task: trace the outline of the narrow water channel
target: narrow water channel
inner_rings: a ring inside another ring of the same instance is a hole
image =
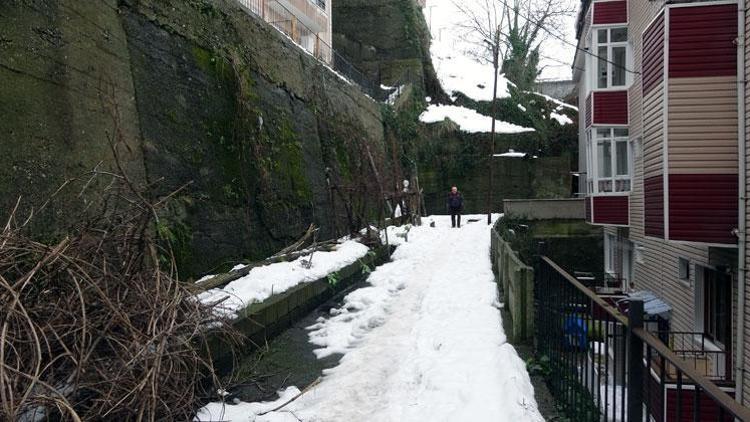
[[[343,298],[351,292],[367,285],[366,275],[359,275],[361,279],[320,306],[265,345],[259,345],[259,350],[241,361],[237,379],[238,384],[230,389],[233,397],[245,402],[271,401],[278,397],[278,391],[289,386],[296,386],[303,389],[322,375],[325,369],[335,367],[342,355],[333,355],[318,359],[312,351],[318,347],[309,342],[308,327],[316,323],[319,318],[329,316],[330,310],[341,306]]]

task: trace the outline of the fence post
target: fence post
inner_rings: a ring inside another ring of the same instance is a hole
[[[644,309],[642,300],[631,300],[629,304],[628,319],[629,319],[627,341],[627,369],[628,373],[627,378],[627,401],[628,421],[633,422],[641,422],[643,419],[643,389],[644,376],[643,353],[643,342],[633,331],[637,329],[643,328],[643,315]]]
[[[534,269],[530,267],[526,267],[525,272],[525,278],[524,282],[525,288],[525,294],[524,298],[525,304],[526,326],[526,333],[525,340],[533,337],[535,323],[534,318],[535,313],[534,306],[534,278],[535,280]]]

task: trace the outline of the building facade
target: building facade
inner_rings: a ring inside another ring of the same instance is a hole
[[[648,291],[667,304],[670,310],[661,327],[673,334],[663,336],[669,344],[677,333],[691,344],[691,353],[682,354],[719,386],[747,406],[750,401],[750,378],[744,369],[750,368],[750,308],[745,306],[750,281],[744,269],[749,265],[745,232],[748,216],[745,194],[750,175],[747,171],[748,127],[746,74],[750,71],[744,39],[749,26],[744,0],[687,1],[583,0],[577,23],[578,47],[574,65],[580,108],[580,192],[585,192],[586,218],[590,224],[604,226],[606,284],[621,289],[624,294]]]
[[[237,0],[245,9],[259,16],[285,34],[306,50],[321,60],[331,64],[333,59],[332,40],[332,13],[331,0]]]

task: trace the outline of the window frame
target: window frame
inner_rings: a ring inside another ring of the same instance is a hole
[[[721,273],[710,267],[695,264],[695,331],[703,335],[694,338],[699,344],[703,343],[707,348],[717,350],[727,350],[732,346],[734,331],[732,317],[732,301],[735,279],[730,275]],[[721,304],[711,299],[719,299],[718,295],[712,295],[712,293],[719,293],[719,289],[724,292],[728,301],[723,313],[719,309]],[[719,338],[716,329],[723,326],[722,321],[727,321],[729,325],[725,326],[726,332],[722,333],[727,338]]]
[[[616,251],[617,245],[617,237],[610,233],[605,233],[604,240],[604,272],[611,275],[616,275],[616,268],[615,264],[617,259],[617,255]]]
[[[628,25],[599,25],[591,27],[591,50],[593,54],[592,67],[592,78],[591,85],[594,90],[601,91],[613,90],[612,91],[627,89],[632,82],[632,74],[627,70],[631,67],[632,55],[632,50],[630,44],[631,32]],[[624,81],[622,85],[612,85],[614,62],[613,48],[625,47],[625,62],[623,66],[624,76]],[[606,63],[607,81],[604,87],[599,86],[599,47],[607,47]],[[612,30],[625,29],[627,32],[627,37],[625,41],[612,42]],[[607,42],[599,43],[599,30],[607,31]]]
[[[628,126],[593,126],[587,132],[586,161],[587,159],[587,189],[589,193],[599,195],[621,195],[628,194],[632,191],[634,167],[633,158],[633,143],[628,132],[627,136],[615,136],[615,130],[628,130]],[[606,177],[600,176],[599,167],[599,140],[610,143],[610,157],[611,175]],[[627,146],[627,156],[626,160],[627,166],[627,174],[617,175],[617,162],[619,156],[617,152],[617,143],[625,142]],[[600,189],[600,182],[610,182],[613,190],[605,191]],[[628,189],[619,191],[616,190],[618,182],[628,181]],[[609,130],[609,136],[605,138],[599,138],[598,130]]]
[[[724,348],[730,347],[732,340],[732,289],[731,276],[728,280],[720,274],[716,274],[716,277],[705,277],[703,289],[704,310],[704,323],[703,330],[705,337],[718,346]],[[729,303],[722,303],[722,299],[727,302]],[[725,332],[719,332],[723,329]],[[721,298],[722,295],[726,297]]]

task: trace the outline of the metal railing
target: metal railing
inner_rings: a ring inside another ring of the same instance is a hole
[[[389,92],[381,88],[380,84],[371,80],[332,47],[328,42],[319,36],[320,32],[312,30],[297,18],[297,13],[290,10],[283,4],[276,0],[236,0],[244,9],[254,14],[273,26],[305,50],[323,62],[331,66],[335,71],[346,79],[357,85],[368,95],[377,100],[384,100]],[[314,8],[316,13],[325,13],[317,8],[325,8],[325,0],[316,0],[314,5],[308,0],[297,0]],[[326,32],[328,27],[326,22]]]
[[[548,385],[569,416],[575,421],[643,421],[645,416],[648,421],[750,421],[750,409],[741,406],[726,392],[694,368],[692,364],[681,357],[643,327],[643,302],[635,300],[630,301],[627,317],[548,258],[543,256],[535,263],[535,339],[537,356],[543,357],[549,364]]]

